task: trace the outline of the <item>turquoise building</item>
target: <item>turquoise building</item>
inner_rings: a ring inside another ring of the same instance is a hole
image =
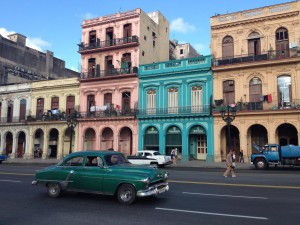
[[[210,161],[214,161],[213,125],[212,108],[213,78],[211,68],[211,55],[199,57],[140,65],[139,70],[139,103],[138,124],[138,150],[151,149],[158,150],[160,153],[170,155],[171,148],[177,148],[181,160],[197,159]]]

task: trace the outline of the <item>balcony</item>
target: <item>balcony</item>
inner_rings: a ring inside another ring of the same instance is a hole
[[[26,122],[26,119],[23,117],[2,117],[1,116],[0,121],[1,124],[6,123],[19,123]]]
[[[300,48],[291,48],[287,50],[279,51],[271,50],[260,54],[258,55],[237,55],[231,58],[225,57],[227,58],[214,58],[213,61],[213,66],[221,66],[234,64],[245,63],[261,61],[268,61],[279,60],[283,59],[292,58],[300,56]]]
[[[300,99],[294,99],[292,102],[275,103],[275,100],[273,103],[263,102],[238,102],[236,105],[236,110],[242,112],[252,112],[257,111],[255,112],[270,111],[287,111],[285,110],[299,111],[300,109]],[[219,113],[220,111],[224,106],[222,105],[218,106],[213,106],[213,113]]]
[[[47,112],[41,115],[27,116],[27,120],[28,122],[39,121],[55,121],[66,120],[67,115],[59,110],[48,110]]]
[[[138,72],[138,67],[133,67],[131,68],[115,68],[108,70],[102,70],[98,72],[98,71],[94,73],[88,72],[81,72],[81,79],[90,79],[97,78],[112,77],[122,75],[137,74]]]
[[[183,115],[184,116],[206,116],[211,114],[211,107],[208,105],[205,105],[201,106],[190,106],[163,108],[140,109],[139,109],[138,113],[138,117],[142,117],[147,116],[145,117],[164,116],[169,116],[171,117]]]
[[[136,110],[138,109],[129,109],[131,108],[125,109],[119,109],[113,108],[111,109],[101,110],[95,111],[83,112],[79,113],[79,119],[97,118],[101,118],[124,117],[136,117],[138,111]]]
[[[123,48],[131,47],[140,45],[139,44],[139,40],[138,36],[133,36],[129,37],[121,38],[111,39],[113,40],[100,41],[92,43],[82,43],[78,44],[79,48],[79,53],[83,54],[84,53],[90,53],[102,51],[108,51],[122,47]]]

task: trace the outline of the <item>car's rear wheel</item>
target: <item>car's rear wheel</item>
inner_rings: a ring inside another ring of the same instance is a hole
[[[61,193],[62,189],[60,184],[58,183],[49,183],[47,187],[48,196],[54,198],[58,197]]]
[[[135,201],[136,197],[136,191],[132,184],[122,184],[119,188],[117,193],[118,201],[122,204],[127,205],[131,204]]]
[[[154,168],[158,168],[158,163],[154,162],[155,163],[150,163],[150,166]]]

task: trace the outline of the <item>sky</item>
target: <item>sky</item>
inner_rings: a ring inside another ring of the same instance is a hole
[[[181,0],[90,0],[86,1],[80,0],[30,0],[22,1],[0,0],[1,4],[0,23],[0,34],[5,37],[10,34],[14,33],[18,33],[27,37],[26,45],[42,52],[48,50],[53,52],[55,57],[65,61],[67,68],[80,72],[80,68],[81,60],[78,51],[78,45],[81,41],[81,24],[84,19],[89,19],[135,9],[140,8],[145,12],[160,11],[170,23],[170,40],[176,39],[180,43],[191,43],[200,54],[205,55],[211,54],[210,49],[210,17],[220,14],[224,14],[266,6],[284,3],[293,1],[283,0],[189,0],[179,1]]]

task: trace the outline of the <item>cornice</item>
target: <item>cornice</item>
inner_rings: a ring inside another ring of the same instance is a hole
[[[283,18],[294,17],[292,16],[297,16],[299,15],[299,11],[293,11],[295,12],[291,12],[278,15],[266,16],[258,18],[243,20],[230,23],[223,24],[212,26],[211,25],[211,30],[217,30],[226,28],[231,27],[241,26],[242,25],[254,23],[259,23],[264,22],[268,20],[275,20]]]

